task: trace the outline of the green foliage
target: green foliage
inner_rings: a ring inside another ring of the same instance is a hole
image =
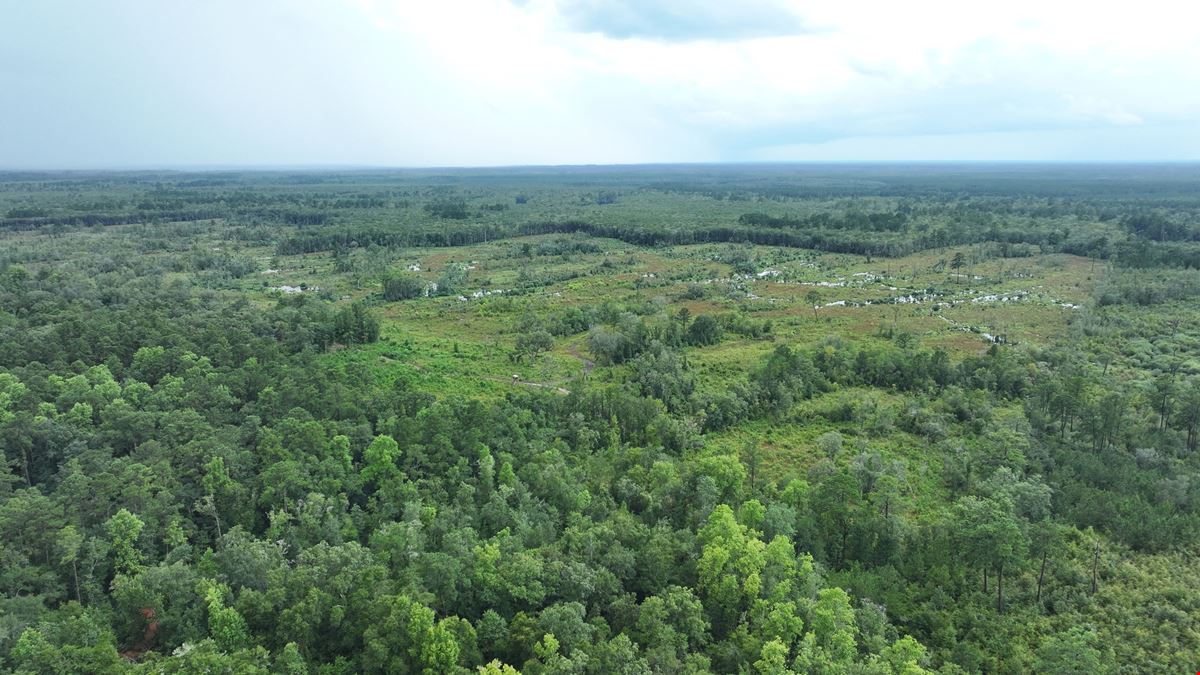
[[[382,284],[382,293],[385,300],[390,301],[406,300],[418,297],[424,294],[427,286],[426,282],[418,276],[411,273],[403,272],[390,274],[384,277]]]
[[[0,179],[0,450],[0,667],[12,672],[461,673],[857,673],[1182,672],[1200,660],[1194,547],[1200,535],[1200,410],[1193,168],[1086,169],[852,170],[767,167],[454,174],[454,193],[441,173],[51,175]],[[417,260],[430,275],[394,271]],[[970,271],[969,284],[944,269]]]
[[[394,439],[386,435],[381,435],[375,437],[363,452],[364,466],[361,472],[361,476],[364,482],[380,485],[390,480],[397,479],[400,475],[398,464],[401,454],[399,447]]]
[[[554,343],[553,336],[545,330],[536,330],[521,334],[517,336],[514,352],[515,359],[527,358],[532,359],[538,355],[553,348]]]
[[[145,526],[144,522],[126,509],[122,508],[108,520],[105,526],[108,535],[113,557],[115,569],[121,573],[134,575],[141,567],[142,554],[138,547],[138,540]]]
[[[208,628],[209,634],[220,649],[225,652],[234,652],[250,646],[251,640],[245,621],[235,608],[225,607],[223,597],[227,591],[219,586],[210,582],[201,584],[208,613]]]
[[[344,308],[335,315],[331,330],[331,336],[334,341],[349,344],[364,344],[374,342],[379,338],[380,326],[379,320],[374,316],[360,303],[355,303]]]
[[[688,327],[685,337],[686,344],[703,346],[715,344],[721,341],[723,330],[717,320],[707,315],[700,315],[693,320]]]
[[[427,203],[424,207],[425,211],[431,215],[440,218],[458,220],[464,220],[468,218],[469,214],[465,200],[458,198],[449,198]]]
[[[434,675],[457,672],[460,647],[445,620],[436,623],[434,612],[404,596],[393,596],[382,600],[384,614],[380,622],[369,627],[363,637],[366,650],[362,657],[363,672],[407,672]]]
[[[1113,672],[1112,662],[1106,658],[1100,648],[1095,633],[1083,627],[1077,626],[1061,634],[1048,636],[1038,651],[1037,670],[1044,673],[1059,675]]]

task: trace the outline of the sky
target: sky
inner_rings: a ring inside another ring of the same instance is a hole
[[[366,0],[0,0],[0,168],[108,168],[234,166],[478,166],[687,162],[878,161],[1200,161],[1200,4],[1180,0],[1080,1],[842,0]]]

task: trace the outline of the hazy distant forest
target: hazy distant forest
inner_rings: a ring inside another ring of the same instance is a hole
[[[744,673],[748,674],[1181,673],[1200,670],[1200,173],[1197,165],[932,165],[786,165],[325,172],[0,173],[0,672],[20,673]]]

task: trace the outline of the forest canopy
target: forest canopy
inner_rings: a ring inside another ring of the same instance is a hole
[[[762,166],[327,172],[0,173],[0,671],[16,673],[1026,673],[1182,672],[1200,667],[1200,458],[1200,195],[1194,166]]]

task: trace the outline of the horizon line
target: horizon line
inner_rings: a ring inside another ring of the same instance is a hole
[[[219,163],[171,164],[90,165],[71,167],[0,165],[0,173],[63,173],[218,172],[248,171],[254,172],[293,171],[311,172],[324,171],[466,171],[532,169],[591,169],[681,167],[694,167],[879,166],[927,166],[931,165],[954,166],[1030,166],[1045,165],[1068,166],[1111,166],[1200,165],[1200,158],[1190,159],[1109,159],[1105,160],[977,159],[932,160],[928,159],[874,160],[786,160],[600,163],[437,165],[364,164],[352,163],[256,164],[225,164]]]

